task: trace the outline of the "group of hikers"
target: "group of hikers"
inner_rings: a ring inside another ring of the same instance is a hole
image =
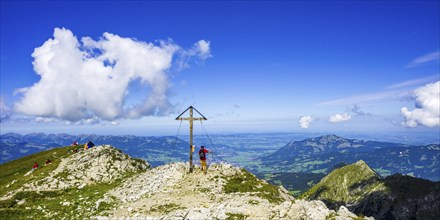
[[[88,142],[84,144],[84,150],[86,150],[95,146],[95,144],[93,142],[89,141]],[[34,164],[32,168],[32,171],[37,169],[39,166],[40,165],[36,162],[34,162]],[[77,141],[73,141],[75,142],[72,142],[71,146],[78,146],[78,142]],[[47,159],[45,163],[47,165],[52,163],[53,162],[49,159]],[[78,149],[76,148],[72,150],[73,153],[77,153],[78,151]]]
[[[34,164],[32,168],[32,170],[36,170],[39,166],[40,165],[36,162],[34,162]],[[53,162],[49,159],[47,159],[45,163],[45,165],[48,165],[52,163]]]

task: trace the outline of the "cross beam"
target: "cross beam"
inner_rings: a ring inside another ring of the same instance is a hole
[[[202,120],[206,120],[208,119],[204,116],[196,109],[192,106],[190,106],[175,119],[178,120],[187,120],[189,121],[190,129],[190,142],[189,155],[190,169],[190,173],[194,172],[193,171],[193,153],[192,149],[193,143],[193,121]],[[193,110],[194,110],[199,114],[203,117],[194,118],[193,115]],[[184,113],[188,111],[189,110],[190,117],[181,117]]]

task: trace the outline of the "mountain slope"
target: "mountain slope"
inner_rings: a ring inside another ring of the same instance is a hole
[[[347,206],[349,210],[355,213],[371,216],[377,219],[434,219],[440,216],[440,182],[431,182],[431,181],[398,174],[382,179],[362,160],[357,162],[340,168],[333,171],[308,191],[301,196],[304,198],[313,200],[318,199],[323,201],[331,208],[337,208],[342,205]]]
[[[84,218],[110,207],[96,205],[102,195],[119,184],[121,180],[147,169],[149,165],[145,161],[131,158],[115,148],[108,146],[98,146],[85,151],[74,152],[75,147],[68,147],[58,148],[42,152],[0,165],[0,216],[5,218],[16,219],[31,218],[35,219],[48,218]],[[35,170],[31,170],[32,165],[35,161],[41,165]],[[52,163],[43,166],[46,159],[50,159]]]
[[[386,176],[395,173],[401,173],[435,181],[440,181],[440,144],[434,144],[423,146],[410,146],[402,144],[372,141],[367,141],[352,139],[346,139],[333,135],[326,136],[306,139],[301,141],[291,142],[274,153],[260,158],[263,164],[275,171],[280,172],[304,172],[325,173],[329,168],[341,163],[353,163],[359,160],[363,160],[381,175]]]
[[[342,206],[337,212],[327,208],[322,201],[314,201],[294,200],[284,189],[273,186],[257,178],[245,170],[226,164],[212,164],[205,176],[197,166],[194,173],[188,173],[189,167],[187,163],[173,163],[150,169],[145,161],[131,158],[115,148],[108,146],[100,146],[73,154],[72,147],[60,148],[42,152],[40,156],[34,155],[0,165],[0,170],[11,169],[8,173],[1,173],[1,181],[0,189],[7,189],[0,192],[0,215],[7,219],[40,218],[70,219],[89,218],[99,219],[133,217],[137,218],[170,219],[204,219],[208,218],[227,219],[323,219],[336,216],[340,219],[349,219],[357,217]],[[39,168],[33,172],[21,167],[24,162],[31,165],[33,160],[42,160],[50,155],[54,163]]]
[[[367,195],[374,191],[382,191],[386,189],[380,181],[380,177],[363,161],[359,161],[353,164],[347,165],[335,170],[321,180],[321,181],[301,196],[310,199],[319,199],[323,201],[332,208],[338,207],[343,204],[350,204],[357,203]]]

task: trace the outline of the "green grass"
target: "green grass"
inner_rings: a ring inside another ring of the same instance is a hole
[[[326,220],[335,220],[337,216],[337,214],[335,213],[331,213],[330,215],[326,216]]]
[[[246,202],[249,204],[254,205],[258,205],[260,202],[256,200],[250,200]]]
[[[181,209],[183,209],[186,207],[183,207],[177,204],[173,203],[169,203],[169,204],[160,205],[156,206],[152,206],[150,209],[150,212],[156,212],[163,213],[167,214],[173,211]]]
[[[374,190],[382,190],[384,187],[380,181],[380,177],[362,161],[356,163],[344,166],[333,171],[310,189],[299,197],[303,199],[316,199],[325,201],[326,205],[333,209],[337,209],[340,204],[354,203],[363,198]]]
[[[247,171],[242,169],[240,174],[227,178],[227,183],[225,184],[223,189],[225,193],[234,193],[238,192],[241,193],[252,192],[256,192],[258,196],[267,200],[272,203],[278,203],[282,201],[280,194],[277,187],[273,185],[263,182]]]
[[[122,179],[128,178],[136,173],[130,173],[118,180],[111,183],[102,183],[89,185],[81,189],[71,188],[65,190],[55,191],[41,191],[37,192],[33,191],[24,191],[16,193],[11,199],[1,201],[0,206],[0,213],[2,213],[6,216],[13,216],[17,219],[31,218],[34,219],[44,218],[67,219],[83,219],[95,215],[105,215],[106,211],[111,210],[116,204],[113,199],[106,202],[102,202],[97,205],[96,202],[103,197],[103,195],[112,189],[122,184]],[[24,199],[25,203],[20,205],[15,201],[19,201]],[[69,201],[70,205],[63,205],[61,204]],[[42,208],[44,211],[38,209],[38,207]]]
[[[107,211],[111,210],[116,206],[116,201],[113,197],[106,201],[100,201],[99,206],[97,202],[110,190],[121,185],[123,180],[144,171],[141,170],[137,172],[127,172],[120,178],[115,180],[110,183],[97,183],[88,185],[81,189],[73,188],[69,188],[64,190],[44,191],[22,191],[15,193],[12,198],[4,200],[0,200],[0,219],[86,219],[95,215],[106,215]],[[71,149],[82,148],[82,146],[69,146],[49,150],[41,152],[12,161],[0,165],[0,195],[3,196],[10,192],[18,189],[26,183],[37,181],[49,176],[49,173],[56,169],[60,163],[62,158],[72,155]],[[23,176],[31,170],[32,166],[35,161],[41,166],[37,169],[27,176]],[[44,164],[47,159],[51,159],[52,163],[46,166]],[[61,173],[56,176],[63,177],[67,173]]]
[[[249,215],[245,215],[240,213],[231,213],[227,212],[226,214],[227,216],[226,220],[243,220],[247,218],[248,216]]]
[[[293,190],[289,191],[289,194],[295,197],[296,197],[300,196],[303,191],[299,190]]]
[[[0,165],[0,197],[11,191],[19,188],[26,183],[44,178],[58,166],[62,158],[66,157],[72,154],[69,152],[75,148],[83,148],[80,146],[68,146],[70,147],[55,148],[50,150],[44,151],[31,155],[15,160],[5,163]],[[39,168],[37,169],[28,176],[23,176],[32,169],[34,162],[36,162],[39,164]],[[50,159],[52,163],[46,166],[45,163],[46,159]],[[15,180],[16,181],[14,184],[10,184]],[[5,187],[9,184],[9,187]]]

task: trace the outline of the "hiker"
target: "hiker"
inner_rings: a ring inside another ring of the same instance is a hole
[[[89,141],[88,142],[88,148],[91,148],[95,146],[95,144],[93,142]]]
[[[49,159],[47,159],[45,163],[46,165],[51,164],[51,160]]]
[[[33,169],[34,170],[38,168],[38,166],[39,166],[37,162],[34,162]]]
[[[86,149],[91,148],[95,146],[93,142],[89,141],[84,145],[84,150],[88,150]]]
[[[206,159],[206,155],[209,151],[208,150],[203,147],[205,146],[201,146],[201,149],[199,150],[199,154],[202,171],[203,171],[205,175],[207,172],[207,166]]]

